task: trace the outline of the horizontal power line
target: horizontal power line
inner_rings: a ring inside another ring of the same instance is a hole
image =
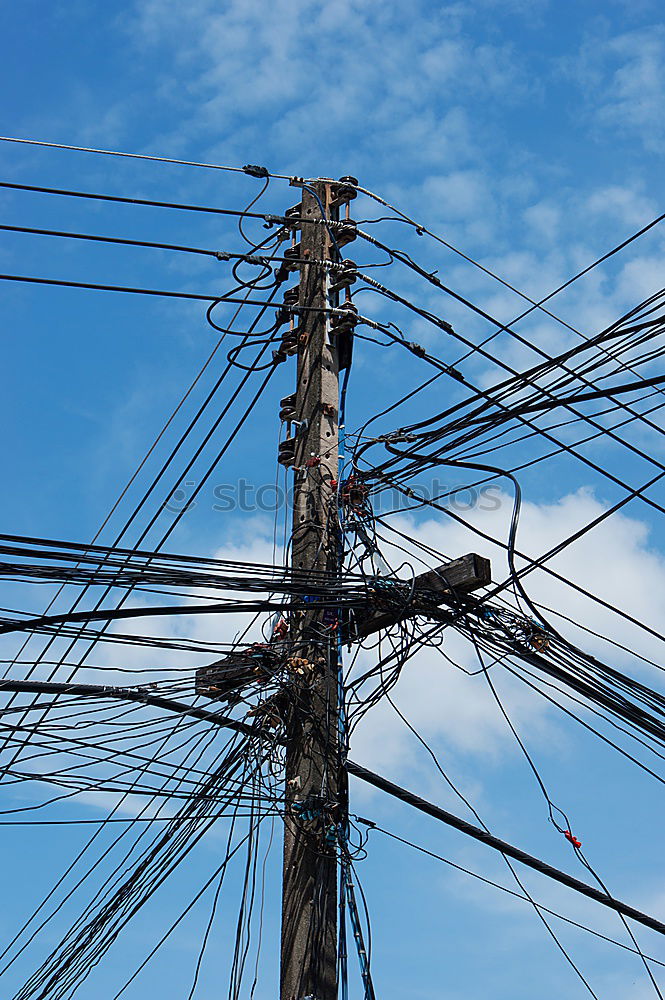
[[[347,759],[346,766],[349,773],[420,811],[462,832],[507,856],[613,910],[665,936],[665,923],[597,889],[475,826],[362,766]],[[59,693],[99,698],[100,696],[115,699],[136,701],[179,714],[186,715],[252,736],[263,736],[261,731],[235,719],[151,694],[143,690],[102,685],[55,682],[3,680],[0,684],[0,691],[25,692],[51,694]]]
[[[349,773],[420,811],[462,832],[507,856],[569,887],[595,901],[660,933],[665,935],[665,923],[591,886],[479,828],[470,823],[373,772],[349,760],[347,764]]]
[[[1,224],[0,231],[32,235],[38,235],[96,242],[185,252],[210,256],[222,259],[234,258],[243,259],[251,255],[226,253],[209,249],[164,243],[138,240],[92,234]]]
[[[20,234],[46,236],[115,245],[183,252],[213,257],[222,262],[238,260],[258,266],[269,267],[274,264],[288,263],[293,265],[293,257],[276,254],[265,255],[253,253],[245,253],[175,244],[95,234],[4,224],[0,224],[0,231],[10,232]],[[319,264],[314,260],[299,260],[297,262],[300,268]]]
[[[271,308],[278,312],[283,311],[290,316],[296,317],[308,313],[321,313],[330,316],[348,316],[344,309],[332,307],[317,307],[301,305],[288,305],[283,302],[268,301],[229,296],[225,294],[216,295],[115,285],[22,275],[4,274],[0,274],[0,280],[49,286],[111,292],[199,301],[222,304],[236,304],[247,307]]]
[[[7,274],[0,274],[0,280],[52,286],[134,294],[199,301],[237,304],[278,309],[285,308],[295,313],[302,307],[286,307],[281,303],[262,301],[249,300],[245,298],[185,292],[103,284],[59,279],[52,279],[30,276]]]
[[[266,167],[258,168],[265,173],[258,174],[254,172],[257,168],[253,168],[216,164],[154,155],[77,146],[70,144],[57,143],[34,139],[4,136],[0,136],[0,141],[55,149],[88,153],[180,165],[238,173],[243,173],[253,176],[267,176],[277,179],[292,180],[291,175],[285,175],[269,172]]]
[[[287,220],[283,216],[239,210],[164,201],[82,191],[16,183],[4,181],[0,183],[0,188],[36,193],[41,193],[67,197],[71,197],[127,204],[213,214],[234,217],[253,218],[276,224],[282,224]]]
[[[49,694],[62,694],[82,697],[107,698],[115,700],[125,700],[140,703],[180,714],[184,714],[204,722],[209,722],[232,729],[245,735],[256,735],[256,731],[251,726],[234,719],[180,702],[176,702],[153,694],[141,688],[124,688],[108,685],[64,682],[24,681],[2,679],[0,683],[0,692],[5,691],[16,693]]]
[[[392,839],[479,881],[494,888],[498,889],[514,898],[524,901],[572,926],[585,931],[600,939],[605,941],[633,954],[640,955],[639,951],[561,913],[533,900],[527,895],[517,892],[498,882],[494,881],[439,854],[383,828],[376,824],[372,824],[371,829]],[[665,967],[665,962],[650,955],[643,955],[647,960],[661,966]],[[49,821],[27,821],[28,822],[45,824]],[[26,821],[13,821],[17,825]],[[102,820],[88,822],[103,822]],[[71,823],[84,821],[76,821],[72,820]],[[69,821],[55,821],[62,823]]]

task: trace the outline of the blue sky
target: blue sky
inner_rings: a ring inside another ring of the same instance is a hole
[[[28,0],[2,8],[3,134],[233,165],[260,163],[277,172],[305,176],[351,175],[531,297],[540,297],[663,211],[665,24],[656,2],[509,2],[379,4],[363,0],[192,1],[80,2],[52,5]],[[5,375],[0,403],[5,481],[0,500],[3,531],[85,540],[91,537],[215,343],[199,304],[3,283],[1,305]],[[426,1000],[587,996],[528,905],[372,833],[368,859],[358,866],[373,916],[374,973],[378,997]],[[506,677],[500,689],[556,800],[570,812],[595,865],[615,894],[665,919],[660,786]],[[429,741],[494,832],[580,875],[568,846],[547,822],[545,802],[484,686],[424,656],[398,688],[398,705]],[[0,180],[222,207],[245,205],[259,192],[259,181],[243,175],[0,143]],[[208,258],[78,244],[5,233],[0,240],[0,272],[216,294],[227,280],[226,265]],[[556,564],[607,600],[657,626],[665,610],[665,539],[646,506],[633,505]],[[75,230],[222,249],[241,246],[232,224],[214,217],[0,190],[4,224]],[[657,229],[553,301],[553,311],[580,330],[593,333],[662,286],[664,234]],[[565,461],[524,474],[523,548],[536,555],[617,499],[615,488],[579,463]],[[211,834],[83,985],[80,998],[110,997],[218,863],[222,832]],[[87,830],[1,827],[7,900],[0,919],[4,938],[79,849]],[[266,512],[218,513],[209,487],[169,542],[170,549],[271,561],[273,523]],[[458,811],[464,810],[386,703],[358,731],[353,756]],[[440,244],[396,224],[382,233],[504,323],[523,311],[524,300]],[[500,860],[455,833],[356,787],[352,809],[458,863],[511,885]],[[214,483],[274,482],[278,397],[290,391],[294,372],[285,366],[214,478]],[[553,925],[602,1000],[642,1000],[653,993],[638,959],[555,920]],[[349,423],[356,426],[423,377],[418,363],[361,343],[356,354],[349,399]],[[187,996],[210,901],[206,896],[125,995]],[[659,652],[633,630],[542,579],[533,591],[583,624],[657,660]],[[234,872],[224,892],[197,997],[217,997],[224,979],[240,872]],[[620,921],[530,874],[524,879],[537,900],[623,941]],[[397,287],[477,340],[487,325],[408,273],[390,274]],[[268,865],[262,974],[256,1000],[272,997],[278,929],[278,849]],[[406,528],[451,554],[474,548],[468,533],[442,518],[403,515]],[[532,342],[556,353],[574,336],[542,314],[520,327]],[[644,472],[641,461],[605,443],[593,446],[593,455],[636,482]],[[401,424],[460,397],[453,384],[424,395],[398,417]],[[462,351],[417,321],[408,333],[451,363]],[[19,984],[67,924],[63,916],[14,970]],[[259,210],[278,213],[297,201],[297,191],[275,180]],[[521,367],[534,362],[532,352],[499,339],[496,358]],[[500,378],[495,364],[471,358],[464,372],[485,386]],[[101,815],[91,798],[53,811],[60,818]],[[497,512],[471,513],[505,538],[508,501]],[[180,428],[214,380],[214,364],[178,417]],[[379,320],[394,318],[383,300],[360,294],[358,304]],[[638,932],[643,949],[665,961],[665,949],[654,933]],[[109,542],[140,493],[133,489],[103,539]],[[198,634],[229,636],[229,622],[209,621]],[[14,592],[9,597],[36,608],[44,598]],[[626,653],[618,657],[622,669],[644,670]],[[601,639],[585,638],[592,652],[609,654]],[[358,211],[375,216],[377,206],[358,200]],[[149,539],[171,524],[167,511]],[[145,472],[155,470],[164,451],[157,450]],[[196,484],[211,446],[190,478]]]

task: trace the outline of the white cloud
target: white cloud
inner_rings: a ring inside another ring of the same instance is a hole
[[[431,650],[424,650],[405,665],[394,698],[411,723],[441,753],[444,765],[455,760],[455,772],[465,771],[464,759],[471,753],[492,762],[516,752],[515,742],[481,674],[471,678],[456,670]],[[620,608],[657,629],[665,617],[665,557],[651,545],[646,523],[619,512],[548,563],[556,571],[615,607]],[[524,579],[529,596],[579,623],[583,628],[551,615],[552,624],[564,635],[587,651],[653,686],[660,687],[659,674],[630,653],[613,648],[601,637],[607,635],[634,651],[662,663],[662,643],[539,570]],[[353,747],[356,757],[399,778],[422,781],[415,771],[428,767],[417,743],[387,704],[369,714],[363,728],[359,728]],[[599,515],[606,507],[589,492],[582,490],[549,504],[524,503],[516,547],[532,557],[538,556]],[[567,741],[557,729],[557,718],[539,697],[507,677],[500,668],[494,675],[502,700],[522,737],[541,752],[567,753]],[[426,540],[434,549],[454,555],[474,550],[492,559],[493,580],[502,581],[508,574],[505,552],[443,516],[416,525],[406,516],[398,524],[401,531]],[[469,520],[493,536],[506,540],[512,504],[504,494],[500,511],[472,511]],[[443,649],[465,669],[479,669],[472,647],[449,632]]]
[[[582,89],[585,103],[599,126],[609,130],[624,142],[628,138],[636,138],[651,152],[662,150],[665,132],[662,110],[665,94],[665,30],[660,23],[648,27],[598,39],[598,33],[582,47],[577,58],[571,65],[572,71]]]
[[[562,213],[561,206],[548,199],[544,199],[528,207],[523,214],[527,224],[533,228],[536,233],[548,243],[554,242],[558,236]]]
[[[656,206],[652,199],[646,196],[639,186],[613,184],[596,190],[590,194],[587,200],[587,207],[590,212],[599,215],[606,215],[618,220],[629,229],[639,229],[658,214]]]
[[[464,170],[450,172],[442,176],[429,176],[423,187],[422,194],[425,204],[433,207],[436,218],[441,220],[442,227],[445,229],[451,220],[457,221],[461,218],[478,218],[488,209],[491,199],[491,195],[486,178],[477,171]]]
[[[643,255],[638,258],[627,261],[622,267],[618,277],[617,288],[619,294],[636,303],[647,299],[663,287],[663,266],[665,262],[665,253],[650,255]]]
[[[130,26],[134,43],[144,48],[171,47],[174,36],[180,41],[174,67],[169,67],[182,82],[180,100],[192,105],[183,129],[198,136],[212,128],[226,133],[223,145],[227,161],[230,150],[256,144],[257,121],[262,120],[260,145],[284,156],[283,164],[298,161],[297,173],[313,169],[317,152],[326,149],[334,162],[338,160],[336,134],[343,134],[345,150],[351,140],[355,146],[354,161],[346,169],[377,166],[377,156],[388,166],[395,160],[412,167],[442,155],[460,160],[468,150],[468,134],[457,149],[457,126],[465,101],[491,90],[494,102],[521,101],[533,85],[511,45],[477,40],[466,30],[468,9],[453,3],[406,17],[395,9],[358,0],[307,0],[296,5],[284,0],[268,5],[257,0],[234,0],[222,8],[204,0],[185,9],[169,0],[145,0],[137,5],[137,18]]]

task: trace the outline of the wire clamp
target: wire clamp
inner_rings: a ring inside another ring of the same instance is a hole
[[[426,357],[427,352],[423,346],[415,342],[407,342],[406,345],[409,350],[417,356],[422,358]]]
[[[269,178],[269,170],[264,166],[251,164],[247,164],[242,168],[245,173],[256,178]]]

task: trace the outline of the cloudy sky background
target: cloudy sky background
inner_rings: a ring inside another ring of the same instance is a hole
[[[663,211],[665,31],[656,2],[486,2],[402,5],[319,0],[215,2],[69,3],[52,7],[26,0],[0,12],[5,49],[3,134],[237,165],[256,162],[284,174],[335,176],[350,174],[533,299],[540,298]],[[3,530],[80,540],[91,537],[215,342],[198,305],[7,285],[1,307],[5,357]],[[375,980],[379,997],[532,999],[587,996],[529,906],[375,834],[359,871],[373,914]],[[615,894],[664,918],[660,786],[506,675],[496,684],[557,803],[569,812],[590,858]],[[443,766],[495,833],[581,876],[568,846],[550,825],[542,796],[482,677],[466,677],[429,652],[413,662],[396,695],[400,710],[437,751]],[[0,144],[0,180],[226,207],[245,205],[259,192],[258,181],[240,175]],[[633,504],[552,562],[556,570],[658,629],[665,599],[665,538],[646,505]],[[59,243],[4,234],[0,246],[2,272],[216,293],[225,280],[219,264],[203,259]],[[238,239],[223,219],[91,204],[3,191],[0,200],[5,222],[228,248]],[[527,473],[519,545],[531,556],[543,552],[616,501],[620,493],[582,464],[568,461]],[[594,333],[663,285],[663,233],[657,229],[549,303],[554,312],[586,335]],[[222,833],[210,836],[82,988],[80,997],[111,996],[219,861]],[[387,702],[358,730],[354,757],[461,813],[467,813]],[[84,842],[86,832],[4,828],[3,850],[17,860],[5,878],[15,903],[0,916],[4,936]],[[173,550],[272,561],[273,520],[264,512],[218,513],[207,490],[168,544]],[[375,234],[404,248],[458,291],[507,323],[527,307],[522,298],[438,243],[395,225]],[[400,834],[511,887],[503,861],[445,829],[355,786],[353,808]],[[655,995],[637,958],[554,920],[557,933],[602,1000],[640,1000]],[[273,483],[278,397],[289,391],[293,373],[283,369],[236,448],[216,472],[216,483]],[[355,357],[348,424],[357,425],[424,377],[418,364],[362,344]],[[204,899],[125,996],[187,996],[209,905]],[[550,607],[656,661],[663,658],[656,642],[545,576],[532,576],[531,592]],[[502,578],[503,556],[450,520],[402,514],[402,527],[450,555],[477,549],[493,558],[496,579]],[[563,889],[527,874],[525,882],[538,900],[624,942],[622,923]],[[203,1000],[219,995],[231,939],[236,881],[229,882],[196,994]],[[390,270],[396,288],[476,338],[491,332],[481,321],[409,273]],[[256,1000],[272,997],[278,923],[278,848],[268,869],[263,972]],[[532,343],[553,354],[575,342],[575,335],[541,313],[519,327]],[[656,686],[657,671],[569,625],[570,638]],[[594,458],[636,483],[648,478],[645,462],[605,442],[594,446]],[[431,413],[460,397],[454,384],[423,395],[396,423]],[[416,321],[408,333],[451,363],[465,352]],[[484,530],[505,540],[511,499],[503,493],[500,509],[469,514]],[[498,361],[524,368],[536,360],[529,349],[499,337],[492,349]],[[298,198],[286,183],[272,183],[260,211],[281,212]],[[464,374],[486,386],[502,377],[495,363],[470,357]],[[236,623],[210,620],[187,623],[201,637],[230,640]],[[392,318],[385,302],[367,294],[357,300],[374,318]],[[648,953],[665,960],[661,942],[644,929],[638,936]],[[90,796],[57,815],[97,815]],[[452,638],[446,650],[464,662],[468,652]],[[55,944],[55,927],[32,954]],[[201,398],[215,375],[211,370],[199,386]],[[12,595],[28,607],[42,598]],[[126,512],[140,494],[130,490]],[[625,436],[644,443],[633,427]]]

